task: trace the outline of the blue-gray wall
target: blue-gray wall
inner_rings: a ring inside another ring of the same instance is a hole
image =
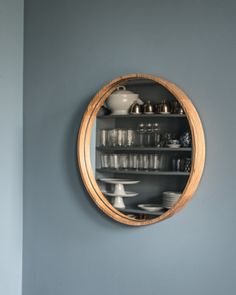
[[[127,1],[25,0],[25,46],[24,149],[24,186],[24,246],[23,295],[79,295],[114,295],[127,294],[134,295],[149,294],[210,295],[234,294],[236,286],[236,237],[235,232],[236,220],[235,141],[236,105],[235,93],[236,7],[233,1],[204,0],[198,1],[185,1],[135,0]],[[200,113],[206,133],[207,151],[206,166],[201,184],[194,198],[182,212],[167,221],[147,227],[135,228],[124,226],[114,222],[99,212],[90,200],[83,186],[76,164],[76,137],[82,115],[91,98],[100,87],[116,76],[133,72],[143,72],[163,76],[177,83],[189,94]]]
[[[23,0],[1,0],[0,3],[0,138],[0,235],[0,295],[21,295],[22,270],[22,187],[23,167],[22,169],[23,108],[23,8]]]

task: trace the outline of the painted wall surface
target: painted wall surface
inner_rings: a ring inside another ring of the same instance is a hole
[[[0,235],[0,294],[7,295],[16,295],[21,294],[22,268],[22,186],[23,169],[22,167],[23,109],[23,12],[23,0],[1,0],[0,3],[0,133],[1,137],[0,150]]]
[[[24,156],[24,242],[23,295],[80,294],[86,295],[151,294],[208,295],[234,294],[236,286],[236,237],[235,233],[236,217],[235,147],[236,101],[235,97],[236,5],[234,1],[202,0],[198,1],[174,0],[121,1],[25,0],[25,39]],[[143,72],[162,76],[178,84],[188,93],[199,112],[205,129],[207,154],[204,175],[196,195],[184,210],[172,218],[159,224],[138,228],[127,227],[114,222],[102,214],[90,200],[83,186],[76,163],[76,140],[81,118],[91,98],[101,86],[117,76],[134,72]]]

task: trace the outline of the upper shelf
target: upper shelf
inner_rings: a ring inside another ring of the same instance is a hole
[[[186,116],[184,113],[183,115],[179,114],[148,114],[150,115],[143,114],[139,114],[133,115],[135,114],[119,115],[114,115],[110,114],[112,115],[107,115],[97,116],[98,119],[107,119],[124,118],[186,118]]]

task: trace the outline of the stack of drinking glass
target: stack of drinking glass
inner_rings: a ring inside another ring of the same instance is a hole
[[[161,155],[159,154],[147,154],[139,153],[141,154],[131,153],[127,154],[122,153],[118,154],[114,153],[101,153],[101,168],[106,169],[118,169],[123,170],[127,169],[142,170],[159,170],[161,167]]]
[[[104,129],[100,130],[100,146],[105,147],[130,147],[134,146],[141,147],[145,146],[148,147],[161,147],[161,137],[158,123],[151,123],[143,124],[145,123],[140,123],[137,130],[131,129],[124,129],[120,128],[110,129]]]

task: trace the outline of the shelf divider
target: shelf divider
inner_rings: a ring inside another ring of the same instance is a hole
[[[190,147],[185,148],[183,147],[178,148],[160,147],[161,148],[157,147],[103,147],[99,146],[95,148],[100,151],[116,151],[135,152],[143,152],[141,151],[148,152],[146,151],[155,152],[183,152],[192,151],[192,148]]]
[[[128,170],[130,169],[124,170],[105,168],[98,168],[97,171],[103,173],[109,173],[126,174],[144,175],[158,175],[175,176],[187,176],[191,174],[189,172],[175,171],[161,171],[141,170]]]

